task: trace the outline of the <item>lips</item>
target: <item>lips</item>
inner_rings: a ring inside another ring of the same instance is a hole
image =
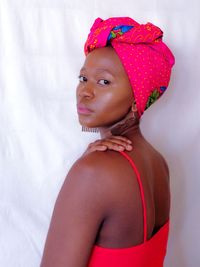
[[[89,113],[94,112],[86,106],[82,104],[78,104],[77,107],[79,113],[86,114],[91,114]]]

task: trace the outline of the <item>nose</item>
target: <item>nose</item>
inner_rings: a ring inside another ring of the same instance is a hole
[[[88,81],[86,85],[86,82],[85,84],[81,84],[77,86],[77,96],[82,97],[92,98],[94,95],[94,91],[92,86]]]

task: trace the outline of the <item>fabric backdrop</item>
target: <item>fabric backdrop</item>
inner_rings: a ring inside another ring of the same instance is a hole
[[[164,267],[200,267],[200,233],[199,229],[200,221],[200,211],[199,207],[200,199],[200,144],[199,140],[200,134],[200,100],[199,83],[200,55],[199,51],[200,33],[200,20],[199,11],[200,5],[198,0],[144,0],[108,1],[96,0],[0,0],[0,165],[0,267],[35,267],[39,266],[49,224],[55,201],[67,173],[72,164],[84,151],[89,143],[100,138],[99,134],[93,133],[82,133],[77,117],[75,93],[79,71],[84,59],[83,46],[92,23],[97,16],[105,19],[112,16],[129,16],[141,23],[152,22],[164,30],[164,40],[175,54],[176,64],[173,70],[170,86],[161,99],[145,112],[141,124],[141,129],[144,135],[165,157],[169,165],[171,176],[171,194],[172,198],[171,215],[171,223],[168,250]]]

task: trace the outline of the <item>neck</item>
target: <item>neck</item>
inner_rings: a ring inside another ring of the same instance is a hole
[[[143,137],[139,126],[139,121],[138,117],[135,112],[135,117],[133,117],[133,113],[131,110],[123,119],[112,125],[107,127],[99,127],[100,135],[102,140],[103,139],[108,138],[114,135],[117,136],[124,136],[131,140],[132,141],[136,139],[136,138],[140,138]]]

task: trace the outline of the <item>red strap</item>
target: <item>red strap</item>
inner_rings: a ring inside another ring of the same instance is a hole
[[[139,172],[136,166],[131,158],[123,151],[119,151],[122,155],[128,159],[132,166],[136,174],[139,185],[142,201],[143,209],[143,220],[144,236],[144,243],[147,239],[147,222],[146,209],[146,205],[145,200],[143,187],[140,176]]]

